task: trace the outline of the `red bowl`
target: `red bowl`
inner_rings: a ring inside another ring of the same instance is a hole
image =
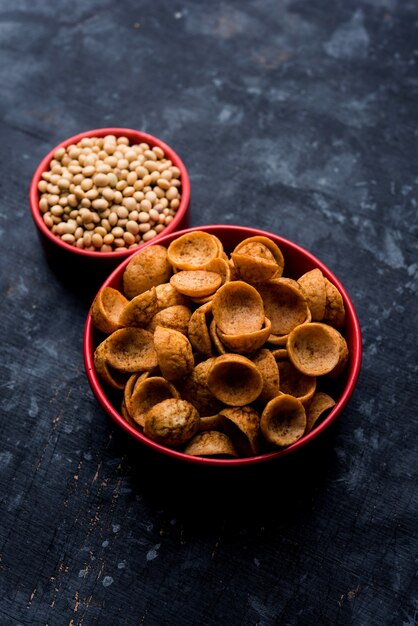
[[[42,178],[42,174],[49,169],[50,163],[57,149],[75,144],[85,137],[103,137],[107,135],[127,136],[131,143],[147,143],[152,147],[156,146],[161,147],[173,164],[178,167],[181,173],[182,190],[180,204],[172,222],[159,234],[151,241],[156,242],[164,236],[177,230],[186,228],[189,224],[190,190],[190,183],[187,169],[178,155],[173,149],[158,138],[146,133],[126,128],[102,128],[84,132],[69,138],[57,145],[42,159],[33,176],[30,187],[29,196],[30,210],[47,257],[57,264],[67,264],[74,270],[99,269],[103,272],[103,268],[109,272],[113,269],[122,261],[136,251],[136,249],[123,250],[111,252],[98,252],[80,249],[64,242],[58,237],[54,235],[44,223],[39,207],[39,198],[38,183]],[[142,248],[146,244],[139,244],[138,249]]]
[[[93,326],[89,313],[87,318],[84,335],[84,358],[86,373],[94,395],[106,413],[120,426],[139,442],[160,453],[172,458],[200,465],[224,466],[240,466],[264,462],[279,458],[299,450],[315,439],[329,427],[343,411],[353,392],[359,375],[362,355],[362,345],[360,325],[352,302],[342,284],[322,262],[297,244],[269,232],[247,227],[224,225],[210,225],[190,229],[161,237],[158,243],[167,247],[174,239],[183,234],[195,230],[202,230],[215,235],[221,240],[227,253],[231,251],[239,242],[248,237],[263,235],[269,237],[280,247],[285,259],[285,276],[297,278],[304,273],[318,267],[323,273],[339,290],[342,295],[346,311],[346,323],[343,332],[349,348],[349,359],[343,374],[336,382],[333,392],[336,404],[324,420],[309,433],[292,445],[282,449],[252,457],[233,459],[216,459],[190,456],[176,450],[165,447],[153,441],[129,425],[119,412],[120,398],[116,398],[114,392],[105,386],[97,375],[94,366],[93,359],[94,349],[103,337]],[[127,259],[111,274],[101,287],[109,286],[121,290],[123,273],[130,259]],[[143,247],[153,244],[149,242]]]

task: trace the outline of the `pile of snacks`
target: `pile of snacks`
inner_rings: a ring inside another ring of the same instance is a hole
[[[39,206],[45,225],[59,238],[66,243],[84,250],[107,252],[132,248],[155,237],[172,221],[180,204],[181,196],[180,170],[167,158],[160,147],[151,147],[146,143],[130,145],[128,137],[109,135],[104,137],[86,137],[66,148],[60,148],[55,152],[48,171],[43,172],[38,188],[40,194]]]
[[[96,328],[107,335],[96,348],[94,358],[96,371],[107,384],[121,392],[121,413],[128,423],[156,442],[194,456],[228,458],[253,456],[293,444],[312,429],[320,417],[336,403],[320,386],[322,381],[332,381],[341,374],[348,360],[347,344],[339,329],[344,326],[345,312],[341,294],[319,269],[309,271],[297,280],[283,277],[284,259],[279,247],[267,237],[258,236],[245,239],[227,257],[219,238],[202,231],[193,231],[177,238],[167,247],[153,245],[136,254],[127,265],[123,275],[123,292],[106,286],[97,294],[91,309],[92,322]]]

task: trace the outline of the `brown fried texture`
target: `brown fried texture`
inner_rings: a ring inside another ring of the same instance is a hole
[[[225,420],[222,427],[223,431],[229,436],[234,445],[240,452],[244,456],[253,456],[258,454],[260,450],[260,416],[251,406],[242,406],[238,407],[225,408],[219,413]]]
[[[217,292],[212,302],[212,312],[218,329],[224,333],[233,335],[256,332],[262,328],[265,319],[263,303],[261,297],[255,288],[248,284],[242,281],[232,281],[221,287]]]
[[[305,273],[297,281],[303,292],[312,316],[312,321],[320,321],[324,318],[326,303],[326,295],[325,278],[319,268],[314,269]]]
[[[340,361],[340,351],[342,344],[340,340],[338,331],[325,324],[317,322],[298,326],[289,335],[287,343],[287,349],[290,361],[301,372],[309,376],[319,376],[331,373],[336,368]]]
[[[232,406],[243,406],[252,402],[257,399],[261,392],[263,387],[263,382],[261,374],[255,364],[247,358],[241,355],[229,354],[225,354],[215,358],[208,373],[207,383],[210,390],[216,398],[227,405]]]
[[[260,424],[262,433],[266,441],[276,446],[287,446],[293,444],[303,436],[306,426],[306,413],[301,401],[291,395],[283,394],[272,399],[266,406],[262,414]]]
[[[173,329],[157,326],[154,333],[154,344],[157,355],[159,367],[164,378],[170,381],[175,381],[184,378],[193,370],[194,362],[192,347],[188,339],[181,333]]]
[[[256,286],[262,298],[266,316],[271,320],[272,335],[286,335],[294,328],[306,320],[308,313],[308,307],[305,299],[300,290],[287,283],[274,279],[267,282]]]
[[[154,348],[152,333],[140,328],[128,327],[116,331],[106,339],[106,349],[107,363],[114,368],[125,373],[131,373],[145,371],[149,371],[157,367],[158,364],[156,352]]]
[[[263,348],[256,353],[252,358],[253,363],[254,362],[261,374],[263,382],[263,387],[260,395],[258,399],[260,403],[265,404],[280,393],[280,378],[278,365],[272,353],[267,349]]]
[[[207,264],[219,255],[219,245],[217,240],[211,235],[202,231],[195,231],[179,237],[170,243],[167,251],[169,260],[173,267],[182,270],[197,270],[204,269]]]
[[[160,245],[155,244],[138,252],[129,262],[125,269],[123,276],[123,290],[126,297],[130,299],[160,284],[168,282],[172,273],[172,268],[168,260],[166,248]]]
[[[147,413],[145,417],[144,432],[146,435],[156,442],[169,447],[177,447],[182,445],[190,439],[198,431],[199,425],[199,415],[195,407],[185,400],[171,398],[163,401],[153,406]]]
[[[204,270],[189,271],[185,270],[182,270],[172,276],[169,282],[181,293],[192,298],[198,298],[208,296],[214,293],[220,286],[222,282],[221,276],[217,273]]]
[[[135,386],[135,389],[130,398],[130,415],[135,422],[143,428],[145,423],[145,417],[147,412],[155,405],[169,398],[179,398],[180,396],[175,387],[162,377],[156,376],[148,377]]]
[[[206,457],[235,458],[239,456],[239,455],[230,438],[224,433],[217,431],[209,431],[199,432],[188,442],[183,450],[184,453],[189,455]]]
[[[102,332],[110,334],[121,327],[119,317],[124,308],[128,304],[128,300],[116,289],[109,287],[103,287],[96,296],[91,307],[91,317],[93,325]]]
[[[130,301],[126,305],[122,311],[119,318],[119,322],[121,326],[125,326],[145,327],[150,321],[156,312],[157,310],[157,297],[155,287],[152,288],[135,297]]]
[[[187,336],[189,323],[192,313],[188,307],[184,305],[172,305],[156,313],[148,326],[148,330],[154,332],[157,326],[160,326],[176,330]]]
[[[335,404],[335,401],[327,394],[323,392],[317,392],[314,396],[311,402],[307,411],[307,423],[305,432],[307,433],[310,432],[324,412],[336,405]]]
[[[316,377],[303,374],[289,361],[281,361],[277,363],[280,375],[280,391],[286,394],[294,396],[300,400],[304,406],[307,406],[311,400],[316,390]]]

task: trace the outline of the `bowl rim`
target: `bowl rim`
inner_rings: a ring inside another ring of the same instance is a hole
[[[210,233],[219,229],[230,231],[240,230],[244,237],[261,236],[274,237],[279,246],[283,244],[298,254],[302,254],[318,267],[323,273],[339,290],[343,298],[344,304],[352,321],[353,329],[351,356],[351,372],[340,398],[327,416],[322,420],[320,424],[292,445],[282,449],[251,457],[244,457],[236,459],[219,459],[188,455],[178,450],[166,447],[153,441],[131,426],[114,407],[103,390],[98,376],[95,371],[93,359],[93,353],[90,349],[92,342],[94,329],[89,311],[85,324],[83,342],[83,354],[86,373],[89,383],[94,395],[106,413],[118,424],[135,439],[153,450],[171,458],[194,464],[223,467],[234,467],[245,466],[269,461],[281,458],[302,448],[320,436],[336,419],[344,409],[354,391],[360,373],[362,358],[362,338],[360,324],[353,304],[345,288],[334,274],[315,256],[299,245],[283,237],[267,231],[250,227],[235,225],[212,224],[193,227],[165,235],[157,244],[164,245],[164,240],[198,230],[203,230]],[[101,286],[97,293],[122,272],[131,259],[130,256],[115,268]],[[145,244],[141,250],[153,244],[153,240]]]
[[[32,177],[29,190],[29,206],[34,221],[37,227],[45,237],[62,249],[85,258],[122,260],[144,246],[146,242],[141,243],[135,248],[124,250],[118,250],[110,252],[99,252],[81,249],[68,244],[53,234],[44,222],[38,205],[39,197],[38,184],[42,177],[43,172],[47,170],[56,151],[62,147],[66,147],[87,137],[103,137],[107,135],[126,136],[132,141],[133,139],[139,143],[143,142],[155,146],[161,147],[173,164],[180,169],[182,186],[182,192],[179,206],[171,223],[151,241],[159,241],[160,237],[173,232],[181,222],[189,207],[190,201],[190,180],[185,164],[174,149],[156,136],[135,129],[120,127],[109,127],[89,130],[79,133],[60,142],[43,157],[36,169]]]

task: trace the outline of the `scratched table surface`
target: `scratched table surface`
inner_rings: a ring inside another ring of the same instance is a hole
[[[0,75],[1,79],[0,206],[1,275],[0,444],[0,625],[244,625],[413,625],[418,623],[417,542],[417,236],[418,6],[415,1],[379,0],[321,2],[317,0],[232,2],[75,0],[70,3],[53,0],[0,0]],[[189,169],[192,188],[191,224],[223,223],[262,227],[297,242],[321,259],[342,281],[355,304],[363,331],[364,359],[358,386],[340,420],[316,445],[286,461],[233,472],[198,469],[166,461],[132,442],[102,413],[87,384],[82,361],[82,330],[95,287],[82,283],[82,276],[62,276],[45,258],[28,210],[28,185],[39,160],[60,141],[83,130],[108,126],[134,127],[157,135],[177,149]]]

